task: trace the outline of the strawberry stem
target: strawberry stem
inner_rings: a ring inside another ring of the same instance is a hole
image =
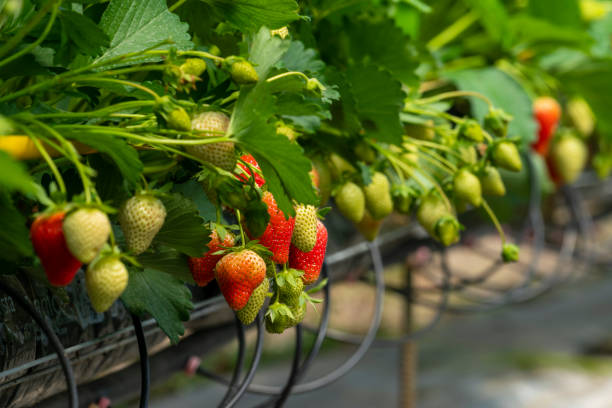
[[[442,100],[463,97],[474,97],[479,98],[484,101],[488,105],[489,109],[493,107],[492,102],[484,95],[480,93],[472,91],[451,91],[438,94],[431,97],[420,99],[412,102],[418,105],[423,104],[428,104]]]
[[[246,241],[241,218],[241,214],[240,210],[236,209],[235,211],[238,224],[240,230],[241,238],[241,245],[243,248],[246,244]]]
[[[506,243],[506,239],[505,234],[495,214],[492,210],[488,204],[486,200],[483,199],[482,204],[482,206],[487,213],[494,225],[497,230],[500,237],[502,241],[502,245]]]
[[[58,184],[59,190],[66,196],[66,187],[63,179],[57,167],[52,159],[37,137],[28,127],[21,125],[20,128],[28,135],[43,158],[51,170]]]

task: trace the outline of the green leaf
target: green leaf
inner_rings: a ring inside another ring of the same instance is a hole
[[[18,191],[27,194],[36,192],[33,181],[22,163],[14,159],[7,153],[3,151],[0,151],[0,187],[9,191]]]
[[[62,26],[71,40],[83,54],[94,56],[99,55],[103,48],[109,47],[110,41],[108,35],[99,28],[92,20],[85,16],[70,10],[63,10],[60,16],[62,22]]]
[[[153,251],[148,251],[138,256],[137,260],[143,267],[158,270],[170,274],[183,281],[192,284],[196,284],[189,269],[187,257],[176,250],[165,246],[159,246]]]
[[[106,134],[100,134],[89,132],[85,134],[83,133],[71,132],[65,134],[69,139],[76,140],[97,150],[98,151],[107,155],[112,159],[126,181],[134,187],[140,182],[140,177],[143,167],[142,163],[139,158],[137,151],[123,140],[114,136]]]
[[[182,194],[193,201],[198,208],[200,216],[204,218],[207,221],[216,221],[216,207],[210,201],[206,195],[201,184],[191,179],[190,181],[180,184],[174,186],[174,191]]]
[[[2,228],[0,228],[0,259],[16,262],[20,256],[33,256],[33,250],[29,236],[29,231],[26,226],[26,218],[16,209],[10,196],[6,191],[0,191],[0,219],[2,219]]]
[[[271,192],[274,196],[280,209],[286,214],[294,214],[291,198],[301,203],[315,204],[317,199],[311,184],[309,173],[311,169],[311,163],[304,155],[300,147],[296,144],[291,143],[286,137],[277,134],[274,126],[268,122],[274,111],[274,98],[268,91],[268,84],[264,82],[247,91],[243,90],[240,95],[230,122],[229,132],[243,148],[253,155],[261,166],[262,172]]]
[[[367,131],[368,137],[375,138],[380,141],[395,144],[401,143],[403,131],[400,121],[399,116],[404,106],[405,95],[401,88],[401,83],[393,78],[389,73],[371,65],[357,65],[349,68],[346,73],[347,79],[350,85],[351,93],[356,103],[355,107],[363,127]]]
[[[303,43],[298,41],[291,41],[291,42],[286,52],[282,57],[282,63],[285,68],[290,71],[297,71],[307,73],[307,72],[316,73],[320,72],[325,68],[325,64],[319,59],[318,59],[316,50],[312,49],[306,49]]]
[[[155,49],[166,49],[173,47],[182,50],[194,48],[188,33],[188,25],[181,22],[178,16],[169,12],[164,0],[135,1],[129,0],[111,0],[100,21],[100,27],[110,39],[110,46],[96,61],[104,61],[123,54],[135,52],[155,46],[166,40],[171,40],[173,44],[162,45]],[[143,57],[138,59],[132,59],[128,62],[119,63],[114,65],[125,65],[160,59],[158,58]]]
[[[264,25],[273,28],[279,28],[299,19],[297,3],[293,0],[201,0],[213,7],[219,18],[228,21],[242,30],[254,32]]]
[[[204,226],[204,221],[199,214],[199,211],[194,202],[180,194],[174,193],[161,198],[166,208],[167,213],[164,225],[155,238],[155,242],[161,243],[193,257],[200,257],[206,248],[206,244],[209,240],[210,231]]]
[[[462,90],[479,92],[488,98],[494,106],[499,107],[515,118],[510,122],[509,131],[509,136],[519,136],[524,143],[529,143],[534,139],[537,129],[533,116],[531,99],[520,85],[512,78],[503,72],[495,68],[483,68],[485,69],[466,70],[449,73],[445,75],[455,82],[458,88]],[[480,99],[471,97],[471,102],[474,116],[481,121],[488,112],[488,105]]]
[[[343,30],[345,35],[349,37],[347,42],[350,46],[350,56],[354,61],[382,67],[388,70],[398,79],[407,84],[416,84],[418,79],[414,72],[419,63],[415,52],[409,47],[410,41],[400,28],[396,26],[393,20],[387,19],[375,22],[368,20],[358,19],[347,23]]]
[[[260,80],[264,80],[267,76],[270,70],[281,58],[287,51],[290,45],[290,41],[281,39],[277,36],[271,37],[269,30],[264,27],[260,29],[258,33],[254,37],[249,49],[249,59],[254,65]]]
[[[142,318],[148,313],[156,320],[159,326],[169,338],[172,344],[178,343],[180,337],[184,332],[184,326],[182,322],[188,320],[193,307],[190,290],[178,279],[166,273],[153,269],[142,270],[129,268],[129,278],[128,285],[121,298],[128,310]]]
[[[556,25],[566,28],[572,27],[577,29],[581,27],[581,11],[577,0],[530,0],[528,6],[528,11],[531,15],[540,19],[546,20]]]

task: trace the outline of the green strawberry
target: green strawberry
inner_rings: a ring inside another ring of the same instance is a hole
[[[445,246],[449,246],[459,240],[459,235],[460,225],[455,217],[450,215],[446,215],[439,219],[435,227],[437,239]]]
[[[352,174],[356,172],[355,167],[342,157],[334,153],[330,155],[329,160],[330,158],[330,168],[333,178],[337,179],[341,179],[343,175],[348,174]]]
[[[124,233],[128,249],[137,255],[143,252],[149,247],[155,236],[159,231],[164,223],[166,215],[166,210],[161,200],[149,194],[139,194],[132,197],[125,202],[119,212],[118,216],[118,220]]]
[[[459,143],[455,145],[456,151],[459,155],[464,163],[471,164],[475,164],[478,160],[478,156],[475,148],[473,145],[465,143]]]
[[[209,162],[214,165],[228,171],[233,171],[236,164],[235,149],[233,142],[219,142],[210,144],[196,145],[187,145],[185,148],[188,153],[202,160]],[[220,112],[211,111],[197,114],[192,120],[191,125],[191,130],[201,132],[201,138],[211,138],[222,137],[226,134],[230,120],[228,116]]]
[[[407,136],[419,139],[426,140],[433,140],[435,136],[434,123],[432,120],[430,120],[423,124],[408,124],[404,125],[404,129]]]
[[[479,143],[483,141],[484,135],[481,127],[476,120],[468,119],[463,122],[459,128],[459,136],[468,140]]]
[[[377,220],[382,219],[389,215],[393,210],[393,203],[390,191],[389,181],[385,175],[380,172],[375,172],[372,177],[371,183],[363,187],[366,207],[372,217]]]
[[[291,307],[297,306],[300,300],[300,296],[303,290],[304,286],[302,278],[303,272],[295,269],[289,269],[277,274],[276,281],[278,285],[277,289],[279,296],[279,301]]]
[[[369,164],[373,163],[376,159],[376,151],[369,145],[365,141],[360,141],[355,145],[354,150],[355,155],[361,160],[366,163]]]
[[[280,334],[290,327],[292,327],[297,319],[290,307],[280,302],[276,302],[269,307],[265,317],[265,324],[266,330],[270,333]]]
[[[242,85],[246,85],[251,84],[258,82],[259,78],[257,73],[252,64],[246,60],[240,59],[235,59],[235,61],[231,63],[230,69],[230,73],[232,80],[238,84]]]
[[[503,261],[507,263],[510,262],[514,262],[518,261],[519,257],[519,249],[516,245],[507,243],[503,245],[502,253],[502,257]]]
[[[555,141],[550,152],[550,158],[556,171],[564,183],[571,183],[576,180],[586,165],[588,157],[588,151],[586,145],[581,140],[574,136],[566,135]]]
[[[482,192],[486,195],[499,196],[504,196],[506,192],[505,186],[499,172],[496,168],[491,166],[486,166],[480,175],[480,180],[482,188]]]
[[[317,232],[317,210],[315,206],[299,204],[295,208],[296,213],[295,220],[295,224],[291,240],[292,244],[303,252],[308,252],[312,250],[316,244]]]
[[[499,137],[505,137],[508,131],[508,126],[511,119],[512,121],[512,117],[500,109],[495,108],[491,108],[487,114],[484,119],[484,126],[488,129],[495,135]]]
[[[180,67],[183,74],[191,75],[197,77],[199,77],[205,71],[207,66],[205,61],[200,58],[188,58]]]
[[[493,146],[493,148],[491,156],[492,160],[496,167],[500,167],[512,171],[519,172],[522,168],[522,163],[520,155],[516,146],[514,143],[507,141],[502,141]]]
[[[347,182],[339,188],[335,196],[335,202],[340,212],[350,221],[354,223],[358,223],[363,219],[365,208],[365,198],[362,189],[353,182]]]
[[[409,214],[413,201],[414,191],[409,187],[405,185],[394,185],[391,190],[392,192],[394,207],[397,212],[401,214]]]
[[[421,203],[417,211],[417,220],[430,235],[430,236],[446,245],[455,242],[458,238],[458,234],[460,227],[456,219],[437,192],[433,191],[421,199]]]
[[[376,220],[370,215],[368,210],[366,210],[362,219],[356,226],[359,232],[369,241],[374,241],[378,235],[382,222],[381,220]]]
[[[96,257],[110,236],[111,226],[107,214],[95,208],[81,208],[68,214],[64,220],[62,226],[67,245],[73,256],[83,263],[89,263]]]
[[[266,277],[262,282],[253,292],[250,297],[245,307],[237,311],[236,314],[240,321],[245,325],[252,323],[261,309],[266,299],[269,288],[269,281]]]
[[[455,194],[458,199],[466,201],[476,207],[480,206],[482,202],[482,194],[480,181],[476,176],[466,169],[463,169],[458,171],[453,180],[453,186]]]
[[[97,260],[89,266],[86,272],[85,279],[86,289],[92,305],[95,310],[100,313],[106,311],[123,292],[127,286],[129,275],[125,266],[116,255],[111,255]]]
[[[191,119],[189,115],[181,106],[171,111],[167,119],[167,124],[168,128],[181,131],[191,131]]]

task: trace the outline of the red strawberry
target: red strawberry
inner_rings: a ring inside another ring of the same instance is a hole
[[[253,251],[245,249],[239,252],[233,252],[226,255],[218,262],[215,268],[215,275],[222,293],[230,307],[234,310],[242,310],[246,305],[253,292],[262,282],[266,276],[266,265],[264,260]]]
[[[273,254],[272,259],[275,263],[284,264],[288,262],[290,245],[295,223],[295,219],[293,217],[286,219],[284,213],[279,210],[273,195],[269,192],[265,192],[263,196],[263,200],[267,205],[270,218],[269,222],[263,234],[257,238],[261,244],[270,250]]]
[[[302,278],[305,285],[309,285],[317,281],[322,267],[326,251],[328,235],[327,229],[321,221],[318,221],[317,226],[317,240],[313,249],[308,252],[303,252],[293,245],[291,245],[290,257],[289,264],[290,268],[304,271]]]
[[[65,216],[65,212],[61,211],[48,215],[41,215],[35,219],[30,230],[30,237],[36,252],[42,264],[48,279],[51,284],[55,286],[67,286],[72,280],[82,264],[73,256],[69,250],[64,236],[63,227],[63,221]]]
[[[234,238],[232,234],[227,233],[223,242],[220,241],[216,230],[213,230],[210,236],[211,239],[207,245],[209,250],[201,257],[190,257],[188,261],[190,270],[193,278],[199,286],[205,286],[214,279],[214,269],[216,264],[224,255],[212,255],[216,252],[223,249],[220,247],[232,247],[234,244]]]
[[[244,183],[248,182],[251,177],[251,174],[254,173],[255,183],[260,187],[265,184],[265,180],[261,175],[254,171],[244,164],[238,161],[238,165],[245,173],[241,172],[235,176]],[[262,170],[253,156],[249,154],[246,154],[240,157],[244,162],[248,163],[258,170]]]
[[[556,100],[550,97],[540,97],[535,100],[534,105],[534,115],[539,125],[538,138],[536,142],[532,146],[535,151],[541,155],[546,156],[548,151],[550,141],[556,129],[559,120],[561,116],[561,108]]]

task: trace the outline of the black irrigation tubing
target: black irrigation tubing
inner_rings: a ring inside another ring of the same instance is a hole
[[[47,337],[55,352],[61,365],[63,373],[65,377],[69,394],[69,408],[78,408],[78,398],[77,387],[71,364],[65,354],[64,348],[56,334],[45,319],[25,297],[11,287],[0,281],[0,289],[10,296],[32,317]]]
[[[297,379],[299,372],[299,368],[300,359],[302,352],[302,324],[297,324],[295,332],[296,341],[294,353],[291,370],[287,384],[283,388],[277,401],[276,400],[275,408],[282,408],[284,404],[289,396],[294,385]]]
[[[329,373],[309,382],[296,384],[291,391],[294,394],[307,393],[326,386],[337,380],[349,372],[363,357],[369,349],[375,339],[380,323],[382,316],[382,312],[384,288],[384,270],[380,252],[376,244],[368,242],[367,246],[373,261],[376,286],[376,296],[375,309],[369,329],[354,354],[343,364]],[[257,384],[250,384],[247,391],[257,394],[278,396],[282,393],[283,387]],[[325,313],[319,333],[314,346],[302,367],[303,368],[313,360],[310,357],[314,358],[314,351],[318,351],[325,336],[321,336],[327,324],[328,314]],[[202,374],[210,378],[223,383],[227,383],[227,380],[218,375],[202,370]],[[326,291],[326,297],[330,293]],[[330,302],[328,298],[326,303]],[[304,372],[301,370],[300,375]]]
[[[238,341],[238,356],[237,360],[232,377],[228,385],[228,388],[226,392],[219,405],[220,406],[224,406],[229,400],[234,392],[236,391],[237,383],[240,378],[241,372],[244,364],[245,346],[245,338],[244,327],[236,315],[235,317],[235,322],[237,331]]]
[[[281,391],[273,392],[272,387],[260,386],[265,388],[259,394],[277,394],[282,397],[283,394],[289,394],[294,386],[307,370],[318,354],[325,338],[329,321],[330,311],[329,303],[330,299],[330,291],[329,268],[326,262],[323,263],[320,279],[328,279],[327,283],[324,288],[324,307],[319,325],[316,331],[316,336],[311,348],[303,363],[297,367],[295,365],[298,357],[301,356],[301,351],[298,354],[297,350],[301,350],[301,343],[297,346],[298,338],[296,338],[296,350],[294,353],[294,358],[291,372],[288,380],[283,388],[277,388]],[[272,406],[278,398],[273,397],[257,405],[256,408],[262,408]],[[260,385],[252,384],[248,391],[250,392],[257,393],[256,389]],[[277,402],[277,406],[282,406],[283,400],[280,405]],[[296,331],[296,336],[299,334]]]
[[[257,317],[257,335],[254,355],[252,359],[251,365],[243,381],[237,391],[227,403],[219,406],[225,408],[232,408],[240,399],[244,395],[252,381],[261,358],[263,347],[264,318],[265,310],[261,310]]]
[[[135,333],[137,339],[140,362],[141,380],[141,390],[140,395],[139,408],[146,408],[148,407],[150,391],[150,375],[149,356],[148,356],[146,340],[141,321],[139,317],[132,313],[130,313],[133,322]]]

